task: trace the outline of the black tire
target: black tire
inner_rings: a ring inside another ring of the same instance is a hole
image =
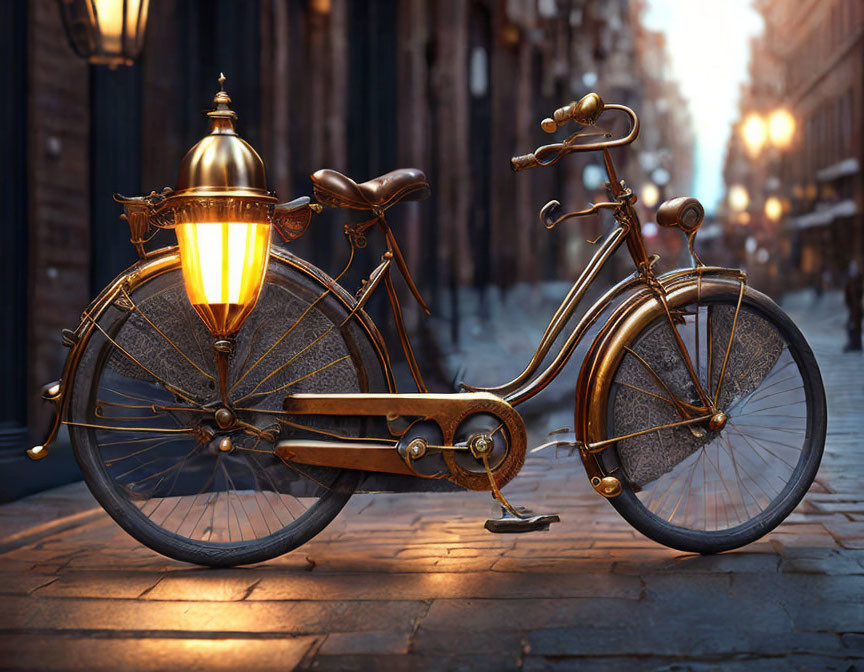
[[[815,478],[823,454],[827,420],[825,393],[817,362],[806,340],[791,319],[768,297],[750,288],[746,289],[719,401],[721,407],[734,408],[725,427],[702,438],[690,437],[686,427],[663,430],[621,442],[603,454],[604,465],[618,476],[624,488],[621,494],[609,501],[633,527],[657,542],[682,551],[709,554],[738,548],[757,540],[779,525],[796,508]],[[630,346],[638,352],[640,343],[656,346],[662,339],[670,344],[665,356],[653,354],[649,347],[638,353],[647,360],[654,356],[661,377],[680,399],[698,403],[694,385],[687,389],[686,376],[675,370],[682,360],[673,345],[668,321],[663,317],[648,326]],[[614,375],[607,404],[607,436],[623,436],[635,430],[632,422],[621,421],[636,396],[648,398],[643,391],[635,391],[626,377],[633,375],[635,358],[629,354],[624,357]],[[728,325],[738,299],[738,286],[731,283],[728,292],[702,301],[700,315],[724,316],[725,323],[712,338],[713,347],[729,344]],[[692,518],[675,524],[684,496],[698,498],[698,462],[702,460],[704,491],[701,501],[704,529],[698,529],[699,500],[694,505]],[[733,490],[723,479],[721,459],[732,464],[745,519],[741,518],[738,500],[731,505]],[[642,416],[651,416],[669,405],[650,397]],[[685,467],[691,470],[677,497],[671,484],[677,471],[681,481]],[[781,416],[778,410],[789,410],[788,420],[770,420],[783,427],[753,424],[753,416],[764,422]],[[714,520],[710,526],[709,482],[713,482]],[[712,467],[729,496],[718,498],[719,487],[711,472]],[[800,441],[799,459],[793,464],[788,451]],[[712,379],[717,382],[720,358],[712,360]],[[783,344],[772,364],[775,343],[771,330]],[[745,457],[759,478],[742,471]],[[760,474],[756,456],[770,468]],[[709,368],[705,363],[704,376],[700,365],[700,380],[707,381]],[[770,405],[746,412],[749,403]],[[797,421],[791,410],[799,410],[807,416]],[[742,453],[732,446],[732,440],[741,440]],[[731,524],[729,511],[734,509],[737,524]],[[663,423],[653,416],[648,428]],[[778,492],[767,492],[769,478]],[[797,379],[800,375],[801,389],[790,387]],[[695,346],[684,338],[692,357]],[[719,509],[726,513],[725,525],[720,521]],[[669,421],[675,421],[674,410],[669,407]],[[699,352],[707,352],[708,336]],[[752,516],[747,502],[759,511]],[[771,473],[772,463],[775,470],[785,470],[783,474]],[[716,444],[715,458],[711,460],[711,448]],[[645,491],[654,486],[659,495]],[[735,427],[736,413],[741,426]],[[767,502],[760,510],[759,500]]]
[[[213,340],[185,297],[181,273],[177,267],[142,284],[129,295],[138,308],[130,312],[112,305],[98,322],[115,343],[98,330],[86,344],[70,394],[70,430],[75,454],[89,489],[114,520],[134,538],[159,553],[178,560],[209,566],[229,566],[262,562],[300,546],[324,529],[345,505],[362,477],[360,472],[291,464],[274,456],[272,443],[243,432],[232,434],[235,448],[228,454],[216,450],[221,431],[198,406],[181,397],[168,394],[151,372],[190,394],[211,414],[219,392],[205,374],[215,374],[215,360],[206,345]],[[344,302],[325,292],[322,282],[294,265],[272,256],[259,303],[237,335],[229,380],[238,384],[231,400],[250,409],[236,414],[257,428],[278,424],[279,438],[317,437],[330,431],[345,436],[362,436],[370,429],[367,419],[314,416],[291,418],[280,414],[285,391],[270,391],[284,385],[297,392],[343,392],[388,391],[387,375],[379,353],[356,317],[346,321],[349,312]],[[117,436],[156,455],[117,454]],[[150,328],[142,313],[181,348],[176,350]],[[156,422],[156,429],[146,434],[122,426]],[[223,485],[227,541],[223,523],[216,521]],[[194,426],[194,434],[166,434],[159,430]],[[216,428],[213,440],[201,439],[201,425]],[[308,308],[308,312],[286,338],[275,341]],[[171,508],[160,525],[157,510],[168,500]],[[148,373],[119,350],[118,345],[149,369]],[[273,369],[277,372],[260,387],[258,378]],[[260,362],[253,375],[237,380],[255,362]],[[302,347],[327,331],[316,345],[304,351]],[[84,426],[96,424],[122,428],[107,430]],[[169,479],[159,471],[167,464],[171,474]],[[185,518],[174,526],[188,501]],[[157,399],[148,412],[146,399]],[[306,500],[313,502],[298,515]],[[125,398],[135,408],[123,408]],[[156,507],[145,516],[151,501]]]

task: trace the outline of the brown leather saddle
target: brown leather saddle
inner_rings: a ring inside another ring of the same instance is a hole
[[[335,170],[323,169],[316,171],[311,177],[313,184],[315,197],[320,203],[329,207],[362,210],[385,210],[401,200],[421,201],[429,197],[430,189],[424,172],[413,168],[404,168],[389,172],[381,176],[359,184]]]

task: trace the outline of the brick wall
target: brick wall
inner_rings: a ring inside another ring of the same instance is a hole
[[[53,0],[34,0],[29,4],[28,61],[28,160],[29,280],[28,389],[29,417],[33,419],[38,387],[58,376],[66,353],[60,342],[60,329],[76,325],[81,311],[89,299],[89,195],[89,82],[86,62],[74,55],[66,40],[57,5]]]

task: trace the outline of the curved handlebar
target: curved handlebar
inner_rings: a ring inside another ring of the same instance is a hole
[[[638,137],[640,127],[638,117],[632,109],[623,105],[613,104],[604,104],[599,95],[593,93],[583,97],[580,101],[572,103],[555,111],[554,118],[544,119],[541,125],[546,132],[553,132],[559,126],[574,120],[584,126],[593,125],[605,111],[614,110],[625,112],[632,121],[632,128],[625,137],[614,140],[578,144],[579,137],[584,137],[580,131],[560,143],[555,143],[539,147],[533,153],[511,158],[511,166],[514,171],[518,171],[539,166],[553,165],[564,156],[572,152],[579,152],[603,150],[628,145]]]

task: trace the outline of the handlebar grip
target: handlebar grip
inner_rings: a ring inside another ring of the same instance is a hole
[[[541,128],[547,133],[554,133],[558,127],[567,124],[572,118],[574,108],[578,104],[574,101],[569,104],[555,110],[551,118],[542,119]]]
[[[526,169],[538,166],[539,162],[533,152],[525,155],[513,157],[511,159],[511,166],[514,172],[517,172]]]
[[[544,119],[541,123],[542,129],[548,133],[554,133],[557,128],[566,124],[571,120],[583,126],[594,125],[602,113],[605,106],[601,97],[595,93],[589,93],[578,101],[574,101],[563,107],[556,109],[552,117]]]
[[[556,109],[553,114],[553,118],[558,126],[566,124],[574,117],[574,113],[578,104],[575,100],[567,105]]]

